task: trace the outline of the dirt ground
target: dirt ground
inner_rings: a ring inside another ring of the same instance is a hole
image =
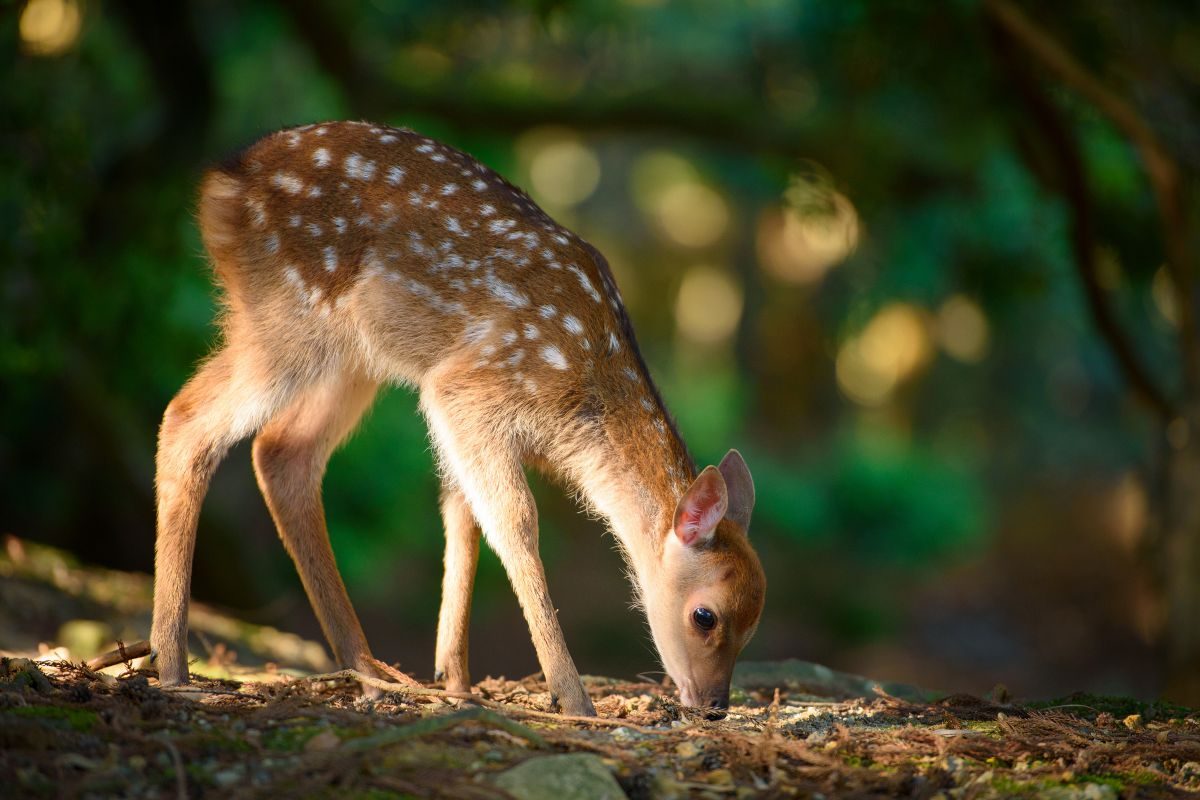
[[[804,662],[751,665],[739,673],[728,718],[711,722],[682,708],[660,684],[584,678],[600,716],[593,719],[566,718],[550,712],[548,692],[536,676],[520,680],[489,679],[475,686],[472,701],[448,696],[436,686],[380,682],[381,698],[365,699],[352,675],[320,671],[320,648],[279,632],[238,623],[200,608],[201,655],[192,672],[208,672],[183,690],[165,691],[132,661],[90,670],[62,640],[80,640],[142,624],[148,593],[147,578],[80,567],[58,552],[10,540],[0,562],[0,644],[10,654],[0,659],[0,797],[340,797],[361,798],[425,797],[610,798],[873,797],[964,798],[1027,797],[1075,798],[1200,796],[1200,714],[1180,707],[1082,695],[1036,706],[964,696],[943,697],[841,675]],[[7,644],[23,634],[42,643],[22,653]]]

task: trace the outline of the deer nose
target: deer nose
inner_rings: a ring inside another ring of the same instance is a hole
[[[708,703],[705,715],[706,719],[714,721],[724,719],[729,705],[729,690],[726,688],[711,695]]]
[[[703,710],[706,719],[714,721],[724,719],[729,705],[729,688],[726,686],[721,688],[696,691],[684,686],[681,692],[681,699],[684,705]]]

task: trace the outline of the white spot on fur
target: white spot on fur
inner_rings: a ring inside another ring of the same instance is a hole
[[[313,155],[313,159],[316,166],[322,168],[326,167],[331,161],[331,157],[327,148],[321,147],[314,151]]]
[[[511,219],[501,219],[492,221],[488,225],[488,229],[493,233],[499,234],[504,233],[516,225],[516,221]]]
[[[539,314],[544,319],[551,319],[557,314],[557,310],[555,306],[547,304],[539,307]]]
[[[529,298],[515,287],[489,274],[486,281],[488,290],[492,295],[511,308],[520,308],[527,307],[530,303]]]
[[[459,221],[456,217],[450,216],[445,218],[444,223],[446,228],[457,235],[463,236],[467,236],[467,231],[463,229]]]
[[[489,217],[495,214],[496,210],[494,206],[490,204],[486,204],[480,207],[479,214],[484,217]]]
[[[448,196],[452,195],[457,192],[459,188],[457,184],[450,183],[445,185],[441,188],[440,193],[443,196]]]
[[[540,333],[537,327],[530,323],[525,323],[523,326],[523,334],[526,339],[533,340],[539,338]]]
[[[569,332],[576,335],[581,335],[584,329],[582,324],[575,316],[568,314],[562,320],[563,327]]]
[[[516,350],[505,362],[506,365],[510,367],[515,367],[525,358],[525,350]]]
[[[553,367],[560,370],[564,370],[568,369],[568,362],[560,350],[556,347],[552,345],[546,345],[540,352],[542,359],[547,363]]]
[[[322,233],[322,229],[316,222],[307,224],[306,229],[312,237],[320,237]]]
[[[323,255],[324,267],[329,273],[337,270],[338,262],[335,248],[331,246],[324,247]]]
[[[504,345],[511,345],[517,341],[519,335],[514,331],[505,331],[501,338]]]
[[[398,141],[398,137],[390,134],[385,133],[378,138],[381,143],[388,144]]]
[[[640,377],[635,370],[628,366],[623,368],[623,373],[626,378],[636,383],[640,382]]]
[[[278,233],[272,233],[265,239],[265,248],[269,254],[276,254],[280,248],[280,239]]]
[[[463,336],[464,341],[468,343],[478,343],[485,339],[491,332],[494,326],[493,320],[487,319],[482,319],[480,320],[475,320],[468,324],[464,331]]]
[[[297,228],[301,226],[302,221],[300,216],[294,214],[289,216],[289,223],[288,223],[290,227]]]
[[[375,162],[367,160],[357,153],[351,153],[345,160],[345,173],[349,178],[367,181],[371,180],[375,172],[376,166]]]
[[[332,222],[338,234],[343,234],[347,227],[347,221],[342,217],[333,217]]]
[[[386,173],[386,180],[390,185],[397,186],[403,181],[406,173],[403,167],[397,166],[391,166]]]
[[[484,191],[487,187],[486,181],[479,179],[475,179],[472,183],[472,187],[475,191],[480,192]]]
[[[614,333],[610,331],[608,334],[607,345],[608,343],[608,353],[611,355],[616,354],[620,349],[620,342]]]
[[[600,295],[586,274],[578,267],[574,265],[569,265],[568,270],[574,273],[577,277],[581,286],[592,298],[595,302],[599,303],[603,300]]]
[[[409,278],[404,281],[406,286],[413,294],[424,297],[430,306],[443,313],[449,313],[461,315],[466,314],[466,310],[462,303],[455,301],[447,301],[429,287],[413,279]]]
[[[429,153],[435,151],[435,146],[429,142],[425,142],[415,148],[416,152],[423,153]]]
[[[261,228],[265,227],[267,220],[267,216],[265,206],[263,202],[257,198],[253,197],[247,197],[245,203],[251,214],[251,223],[256,228]]]
[[[272,184],[276,187],[290,194],[298,194],[304,187],[304,183],[297,177],[289,173],[279,172],[272,176]]]

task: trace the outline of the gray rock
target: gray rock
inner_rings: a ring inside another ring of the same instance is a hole
[[[618,783],[599,757],[588,754],[564,754],[532,758],[498,775],[494,780],[497,786],[520,800],[625,800],[626,796]]]
[[[822,665],[795,659],[764,662],[741,661],[735,668],[733,685],[741,690],[785,688],[792,692],[819,698],[845,699],[862,697],[874,698],[878,687],[892,696],[913,702],[928,703],[943,697],[942,693],[898,683],[880,682],[854,674],[838,672]]]

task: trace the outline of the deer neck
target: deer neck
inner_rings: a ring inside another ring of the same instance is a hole
[[[587,466],[578,472],[577,488],[592,507],[605,518],[620,544],[639,595],[652,579],[661,560],[666,536],[670,530],[677,502],[696,477],[695,466],[655,391],[645,405],[639,401],[613,403],[601,416],[602,435],[594,437],[586,452]]]

